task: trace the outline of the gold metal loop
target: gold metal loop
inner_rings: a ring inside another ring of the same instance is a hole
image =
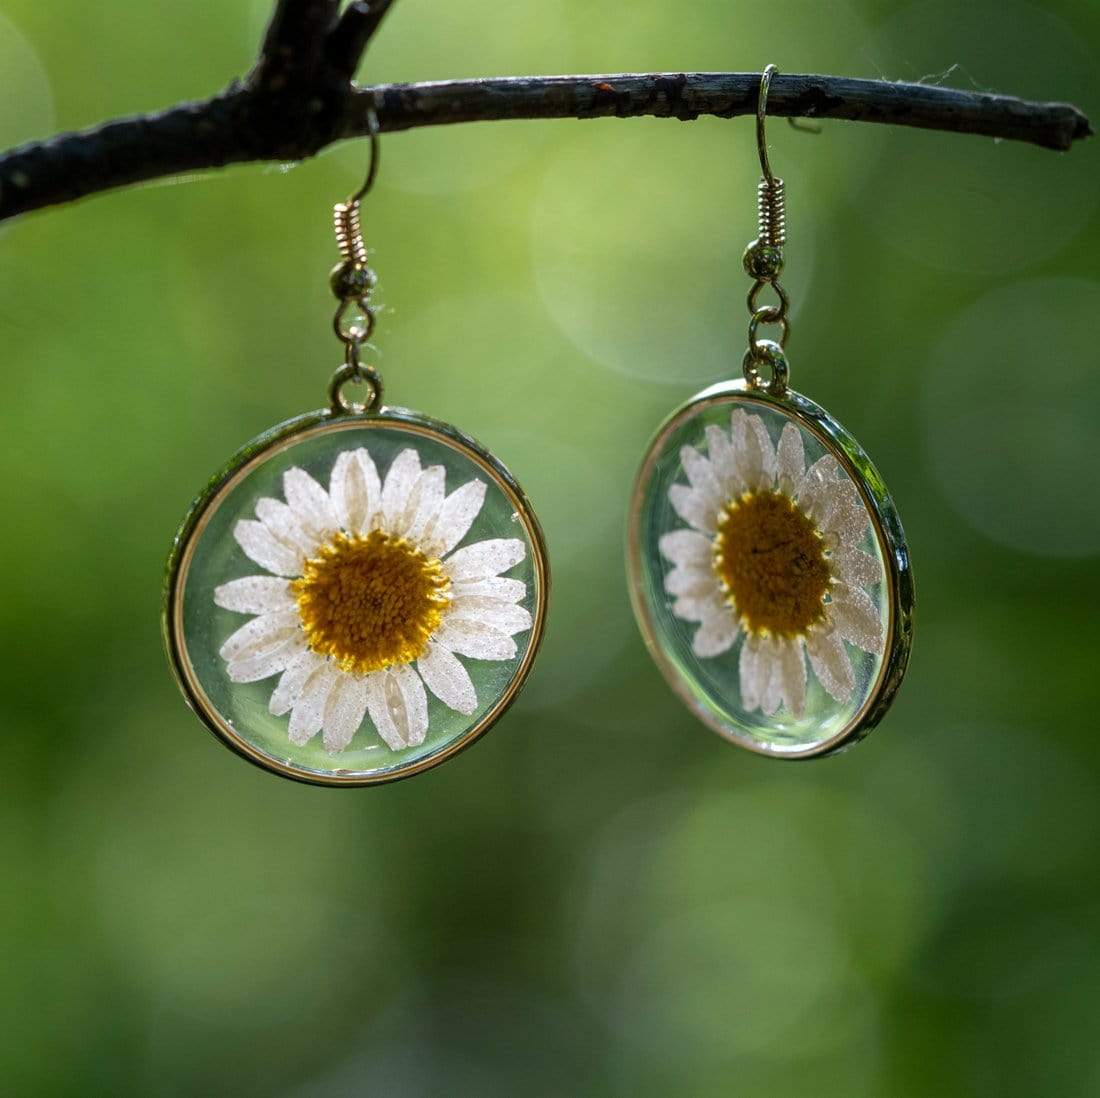
[[[329,384],[328,393],[331,410],[337,414],[362,414],[374,411],[382,405],[383,389],[381,376],[373,366],[362,366],[357,359],[353,362],[347,361],[335,371]],[[369,395],[365,402],[350,401],[343,393],[344,387],[350,383],[366,384],[369,388]]]
[[[775,315],[769,315],[768,320],[777,320],[781,317],[785,317],[789,308],[789,297],[778,281],[759,281],[754,284],[748,293],[747,302],[750,314],[756,315],[762,309],[769,310]],[[771,305],[759,306],[758,301],[759,293],[768,285],[773,288],[779,299],[778,305]]]
[[[372,336],[376,322],[375,309],[363,298],[346,298],[341,301],[334,316],[333,324],[334,332],[341,341],[348,345],[360,345],[368,341]],[[363,318],[362,324],[352,323],[347,325],[344,320],[352,306],[358,307]]]
[[[785,355],[780,345],[770,340],[752,341],[743,359],[742,368],[745,379],[752,388],[765,390],[776,396],[784,396],[788,390],[789,366]],[[762,366],[769,371],[770,376],[765,378],[761,370]]]
[[[760,324],[777,324],[781,330],[780,337],[777,345],[782,351],[789,337],[790,326],[787,317],[772,311],[777,308],[773,306],[764,306],[752,314],[748,328],[750,355],[759,342],[772,342],[758,340],[758,331]]]

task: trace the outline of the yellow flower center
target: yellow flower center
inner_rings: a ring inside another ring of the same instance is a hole
[[[360,675],[397,664],[408,664],[422,655],[448,604],[450,583],[438,559],[430,558],[405,539],[376,530],[364,536],[338,534],[305,564],[303,575],[291,584],[309,646],[313,651],[333,658],[342,670]]]
[[[822,537],[815,523],[785,494],[773,491],[747,492],[723,508],[714,542],[713,566],[725,592],[743,627],[750,633],[790,638],[802,635],[825,616],[825,599],[832,577]]]

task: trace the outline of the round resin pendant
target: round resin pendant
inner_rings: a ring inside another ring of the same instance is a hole
[[[384,408],[370,414],[314,412],[275,428],[245,447],[196,502],[177,536],[168,571],[164,621],[167,648],[177,679],[192,708],[226,744],[252,761],[283,776],[322,784],[362,785],[400,778],[436,765],[473,741],[501,715],[525,681],[538,647],[546,610],[548,571],[542,533],[525,497],[506,469],[474,441],[443,424],[402,409]]]
[[[729,739],[759,753],[788,758],[818,757],[840,749],[864,736],[884,714],[904,674],[911,640],[912,582],[903,530],[881,479],[857,443],[817,405],[790,390],[780,396],[740,381],[710,387],[674,413],[659,429],[644,458],[633,496],[628,544],[632,602],[647,645],[667,680],[702,721]]]

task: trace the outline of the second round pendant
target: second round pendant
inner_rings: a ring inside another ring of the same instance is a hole
[[[730,740],[762,754],[791,758],[823,756],[855,742],[870,730],[886,710],[902,678],[909,654],[913,592],[905,536],[883,482],[856,441],[817,405],[789,389],[780,396],[741,380],[706,389],[671,415],[651,442],[638,475],[631,508],[628,548],[632,601],[646,643],[666,679],[699,718]]]
[[[501,715],[525,681],[539,645],[546,611],[549,571],[540,528],[520,488],[496,458],[454,428],[406,410],[384,407],[373,413],[317,412],[278,426],[245,447],[196,502],[177,536],[166,585],[165,636],[175,674],[192,708],[226,744],[255,763],[285,776],[328,785],[363,785],[404,777],[435,765],[476,739]]]

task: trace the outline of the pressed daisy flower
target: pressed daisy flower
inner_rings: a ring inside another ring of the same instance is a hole
[[[738,668],[742,705],[770,716],[782,706],[796,718],[804,715],[807,685],[806,657],[821,686],[840,704],[849,700],[856,682],[846,643],[873,654],[883,653],[884,637],[879,611],[865,589],[883,581],[883,568],[863,547],[871,519],[857,489],[832,455],[823,456],[807,469],[801,431],[788,421],[775,448],[762,418],[739,409],[732,413],[729,432],[714,424],[705,429],[706,453],[685,445],[679,456],[689,484],[674,484],[668,491],[673,509],[691,527],[664,534],[658,543],[661,554],[675,566],[665,577],[665,591],[675,599],[671,610],[676,617],[699,625],[691,641],[694,654],[703,659],[727,658],[739,640]]]
[[[479,706],[475,687],[460,657],[492,661],[508,661],[518,653],[514,635],[532,628],[531,614],[518,603],[526,596],[526,583],[502,575],[525,558],[525,545],[520,539],[489,539],[457,548],[481,511],[487,484],[475,478],[447,495],[443,466],[422,467],[418,451],[408,447],[396,455],[383,481],[367,448],[341,452],[334,463],[327,491],[303,469],[293,467],[282,476],[285,501],[266,497],[256,504],[256,518],[237,522],[233,535],[245,554],[269,574],[240,577],[215,589],[217,606],[252,616],[219,649],[231,682],[245,683],[281,675],[270,697],[269,711],[277,717],[289,713],[289,741],[302,746],[320,733],[326,750],[336,754],[347,747],[366,717],[393,752],[423,743],[429,727],[427,689],[451,710],[469,716]]]

